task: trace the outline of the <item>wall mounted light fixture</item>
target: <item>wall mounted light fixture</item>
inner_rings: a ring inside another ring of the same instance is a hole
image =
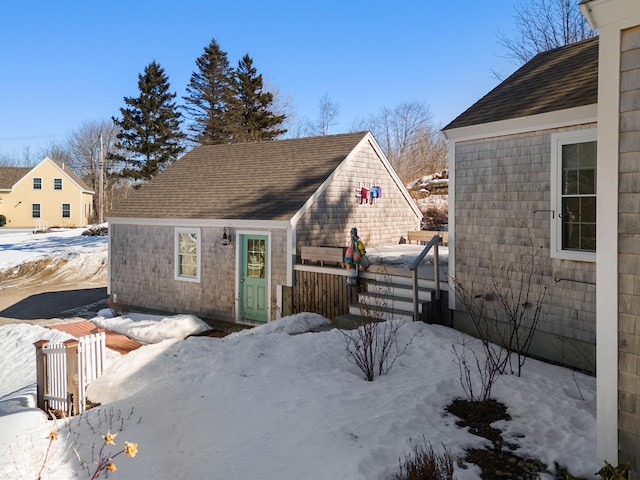
[[[227,227],[224,227],[223,235],[222,240],[222,244],[226,246],[227,245],[230,243],[230,235],[229,235]]]

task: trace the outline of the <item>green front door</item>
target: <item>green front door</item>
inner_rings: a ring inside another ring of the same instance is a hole
[[[268,308],[269,304],[268,293],[268,237],[261,235],[242,235],[241,281],[241,298],[242,318],[248,320],[263,322],[268,321]]]

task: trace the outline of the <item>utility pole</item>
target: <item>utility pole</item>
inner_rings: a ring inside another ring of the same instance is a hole
[[[98,220],[99,224],[103,224],[104,205],[103,207],[104,199],[104,155],[103,136],[101,132],[100,137],[100,141],[99,164],[99,211]]]

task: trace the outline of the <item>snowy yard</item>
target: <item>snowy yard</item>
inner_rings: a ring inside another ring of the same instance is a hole
[[[456,418],[444,411],[453,398],[464,397],[452,346],[470,339],[449,328],[409,322],[400,329],[400,345],[410,344],[388,375],[367,383],[358,368],[348,362],[342,334],[336,329],[317,333],[308,331],[329,321],[315,314],[300,314],[222,338],[184,337],[203,328],[201,322],[189,315],[166,318],[138,315],[115,317],[105,309],[93,322],[138,337],[149,344],[124,356],[111,352],[107,372],[89,387],[88,396],[102,405],[79,417],[51,422],[35,406],[34,342],[40,338],[63,339],[65,334],[36,325],[18,324],[0,326],[0,462],[0,478],[34,479],[45,455],[50,430],[56,429],[60,435],[50,454],[44,479],[69,479],[84,476],[75,453],[91,466],[93,453],[99,448],[108,429],[117,434],[113,453],[127,441],[139,444],[136,458],[116,457],[117,471],[109,478],[168,479],[199,478],[240,479],[390,479],[398,470],[399,458],[410,450],[410,440],[428,439],[438,451],[444,445],[457,457],[462,457],[466,448],[483,446],[487,441],[456,425]],[[519,444],[519,455],[536,457],[553,469],[554,461],[569,468],[572,473],[590,478],[602,465],[595,452],[595,378],[529,359],[522,377],[501,376],[494,388],[494,397],[508,406],[512,421],[497,424],[508,440]],[[75,258],[95,254],[90,242],[105,242],[101,237],[75,238],[80,233],[39,235],[10,248],[7,237],[0,237],[0,266],[10,268],[35,256],[61,255],[69,245]],[[458,480],[479,478],[479,470],[472,465],[455,466]]]

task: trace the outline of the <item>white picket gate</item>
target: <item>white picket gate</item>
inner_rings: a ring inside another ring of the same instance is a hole
[[[86,408],[86,387],[103,373],[106,347],[106,336],[104,332],[97,333],[59,343],[51,343],[45,340],[40,340],[34,344],[36,348],[37,384],[37,395],[38,407],[44,410],[54,409],[65,412],[69,415],[75,415],[84,412]]]

